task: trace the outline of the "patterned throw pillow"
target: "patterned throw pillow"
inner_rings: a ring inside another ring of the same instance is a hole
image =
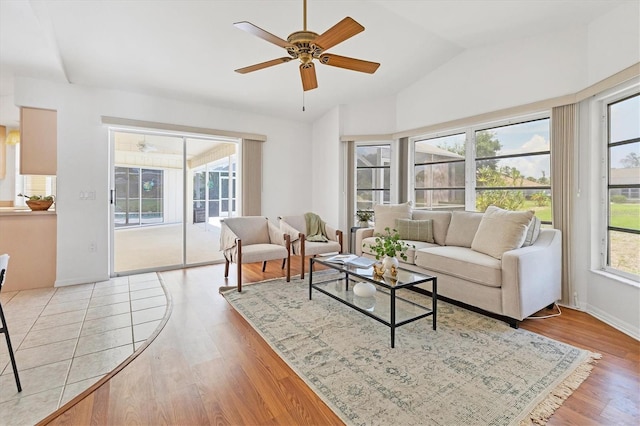
[[[525,241],[522,246],[525,247],[534,244],[538,237],[540,232],[541,225],[541,221],[538,217],[534,216],[531,221],[528,227],[526,236]]]
[[[396,228],[402,240],[421,241],[432,243],[434,243],[433,232],[433,224],[431,219],[423,220],[400,219],[396,219]]]

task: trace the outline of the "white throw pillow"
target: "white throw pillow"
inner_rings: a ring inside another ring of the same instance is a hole
[[[374,219],[375,223],[374,228],[374,234],[386,234],[385,228],[387,227],[392,230],[395,229],[396,224],[395,219],[411,219],[411,205],[408,201],[407,203],[390,205],[374,205]]]
[[[457,246],[470,248],[481,221],[484,215],[480,212],[458,211],[453,211],[450,224],[447,232],[445,245],[450,246]]]
[[[498,259],[501,259],[504,252],[522,247],[525,240],[528,227],[533,217],[533,213],[529,211],[509,211],[493,206],[489,206],[483,216],[471,246],[473,250],[486,254]]]

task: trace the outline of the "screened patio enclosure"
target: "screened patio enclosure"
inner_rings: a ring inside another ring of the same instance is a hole
[[[238,191],[236,183],[237,163],[237,142],[232,140],[156,134],[128,131],[112,131],[112,143],[114,147],[112,209],[112,274],[117,275],[139,271],[158,270],[197,264],[211,263],[223,259],[219,250],[220,217],[236,216]]]

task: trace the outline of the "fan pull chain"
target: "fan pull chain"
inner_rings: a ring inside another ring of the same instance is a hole
[[[305,112],[305,92],[303,89],[302,96],[302,111]]]

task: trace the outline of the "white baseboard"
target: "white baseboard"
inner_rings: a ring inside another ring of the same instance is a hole
[[[635,339],[640,341],[640,331],[638,328],[634,328],[632,325],[620,320],[619,318],[614,317],[608,313],[592,306],[587,304],[586,312],[602,321],[611,326]]]
[[[66,280],[56,280],[53,287],[61,287],[82,284],[93,283],[97,282],[106,281],[111,278],[107,275],[102,276],[85,277]]]

